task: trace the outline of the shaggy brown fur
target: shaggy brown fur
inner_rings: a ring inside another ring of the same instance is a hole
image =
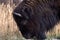
[[[28,39],[30,38],[34,38],[35,37],[39,40],[41,39],[42,40],[46,38],[45,33],[47,31],[48,31],[54,27],[54,25],[55,25],[59,22],[60,18],[60,11],[59,13],[60,9],[60,2],[58,5],[59,0],[24,0],[14,9],[13,14],[13,16],[17,24],[19,29],[24,37]]]

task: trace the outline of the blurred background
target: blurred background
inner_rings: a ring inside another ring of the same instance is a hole
[[[17,5],[23,1],[24,0],[0,0],[0,40],[28,40],[23,37],[22,36],[20,31],[19,31],[17,26],[12,16],[12,12]],[[57,23],[57,25],[55,25],[54,29],[53,29],[46,33],[47,38],[48,40],[53,38],[57,39],[55,38],[60,38],[60,23]]]

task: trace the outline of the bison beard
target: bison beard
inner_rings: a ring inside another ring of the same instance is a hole
[[[24,37],[27,39],[34,38],[35,37],[40,40],[41,39],[42,40],[46,38],[45,33],[47,31],[51,30],[59,21],[60,16],[59,11],[59,5],[54,5],[58,3],[56,2],[59,0],[24,0],[14,9],[13,13],[13,17],[15,20],[17,24],[19,29]]]

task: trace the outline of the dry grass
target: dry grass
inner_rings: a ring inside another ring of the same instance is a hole
[[[13,8],[9,6],[11,5],[7,4],[9,5],[4,5],[4,4],[3,2],[0,6],[0,40],[14,40],[18,38],[22,39],[22,36],[18,30],[17,26],[12,16],[12,14]],[[15,5],[14,6],[15,8]]]
[[[60,23],[57,23],[57,25],[55,25],[54,29],[53,29],[48,32],[47,32],[46,36],[47,34],[48,38],[55,38],[59,37],[60,39]]]
[[[3,3],[1,4],[0,5],[0,40],[27,40],[25,39],[24,39],[19,31],[15,22],[12,16],[13,7],[15,7],[15,6],[14,4],[11,8],[9,4],[8,5],[4,5],[4,3]],[[58,35],[60,35],[60,24],[59,26],[60,22],[59,24],[55,26],[55,28],[51,31],[46,34],[49,36],[54,36],[54,37]]]
[[[10,30],[12,32],[14,28],[16,28],[16,26],[13,20],[13,17],[12,17],[12,11],[14,10],[10,6],[9,4],[7,6],[2,3],[2,5],[0,5],[0,33],[6,33],[7,32],[7,30]],[[10,28],[8,29],[8,28]],[[17,30],[15,29],[15,30]],[[15,26],[15,27],[14,27]],[[11,29],[11,30],[10,29]]]

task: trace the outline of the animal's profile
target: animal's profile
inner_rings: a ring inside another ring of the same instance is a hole
[[[13,17],[15,20],[17,24],[19,29],[24,37],[27,39],[34,38],[35,37],[40,40],[41,39],[42,40],[46,38],[45,33],[47,31],[52,30],[50,29],[54,28],[55,25],[59,22],[60,18],[60,11],[59,13],[60,9],[60,4],[59,6],[60,3],[58,3],[60,0],[24,0],[14,9],[13,13]]]

